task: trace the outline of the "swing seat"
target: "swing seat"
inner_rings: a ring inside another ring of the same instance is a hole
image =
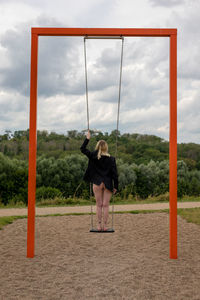
[[[112,228],[108,228],[105,232],[104,230],[99,231],[98,229],[93,228],[89,231],[95,233],[113,233],[116,231]]]

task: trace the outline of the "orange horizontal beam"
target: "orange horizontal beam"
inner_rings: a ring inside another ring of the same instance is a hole
[[[32,33],[41,36],[86,36],[84,35],[93,36],[120,36],[120,35],[128,37],[140,36],[141,37],[165,37],[178,34],[177,33],[177,29],[171,28],[173,29],[165,29],[167,28],[162,29],[136,28],[137,29],[127,28],[45,28],[40,27],[36,28],[32,28]]]

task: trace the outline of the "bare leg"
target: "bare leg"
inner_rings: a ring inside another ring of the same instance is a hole
[[[96,200],[97,220],[98,218],[98,228],[96,229],[101,230],[102,213],[103,201],[103,193],[102,184],[98,186],[99,185],[93,184],[93,190]]]
[[[109,214],[109,204],[112,194],[113,193],[109,190],[105,188],[104,190],[103,199],[103,204],[104,220],[104,230],[107,230],[107,225]]]

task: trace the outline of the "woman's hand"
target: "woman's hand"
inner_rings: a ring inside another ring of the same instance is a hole
[[[91,135],[90,137],[90,131],[88,129],[88,132],[86,136],[87,139],[90,139]]]
[[[113,188],[113,194],[116,194],[117,190],[118,189]]]

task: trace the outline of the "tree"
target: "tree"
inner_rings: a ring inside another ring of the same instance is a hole
[[[73,195],[75,191],[77,186],[83,178],[84,172],[86,170],[87,162],[87,158],[79,154],[71,155],[67,156],[62,159],[56,159],[52,157],[50,158],[46,158],[42,157],[37,160],[37,173],[40,177],[40,186],[49,186],[57,188],[62,192],[64,196],[68,197]]]
[[[10,201],[15,197],[21,195],[20,197],[24,203],[27,203],[27,191],[28,173],[27,164],[23,161],[16,160],[16,159],[12,160],[1,153],[0,154],[0,198],[2,203],[6,205]]]

